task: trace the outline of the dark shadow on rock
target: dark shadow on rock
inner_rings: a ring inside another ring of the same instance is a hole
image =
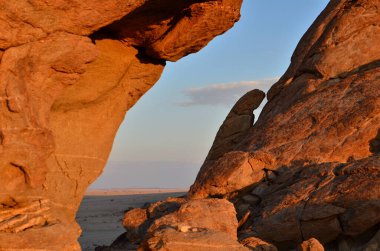
[[[376,137],[369,142],[371,154],[372,152],[375,156],[376,155],[380,154],[380,127],[376,136]]]

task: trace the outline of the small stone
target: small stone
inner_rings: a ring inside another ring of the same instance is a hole
[[[183,226],[178,226],[178,231],[186,233],[187,231],[188,233],[190,229],[191,231],[191,227],[189,226],[185,226],[187,225]]]
[[[322,245],[317,239],[313,238],[310,239],[305,241],[297,247],[297,251],[324,251],[324,247]]]

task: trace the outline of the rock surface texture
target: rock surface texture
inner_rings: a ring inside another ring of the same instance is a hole
[[[227,148],[221,150],[217,142],[224,141],[223,136],[230,123],[230,115],[221,127],[214,144],[189,193],[189,198],[227,198],[235,204],[239,219],[244,221],[239,229],[239,236],[252,235],[274,244],[280,249],[294,248],[300,243],[313,237],[328,247],[336,248],[344,242],[353,250],[362,250],[379,228],[380,220],[380,158],[379,154],[380,110],[380,1],[375,0],[331,1],[301,40],[294,53],[291,64],[286,73],[268,92],[268,102],[256,123],[248,129],[243,123],[237,141],[229,141]],[[253,101],[255,97],[243,96],[239,103]],[[230,127],[231,133],[238,129]]]
[[[259,106],[264,97],[262,91],[254,90],[242,97],[230,112],[220,129],[213,145],[196,179],[187,196],[185,203],[191,204],[200,201],[228,200],[234,204],[238,218],[237,237],[242,246],[251,250],[344,250],[378,250],[380,246],[379,236],[380,218],[380,26],[380,0],[332,0],[304,36],[295,51],[287,72],[270,90],[267,95],[268,102],[257,122],[253,124],[252,111]],[[169,215],[154,219],[161,227],[141,231],[141,244],[148,243],[148,250],[182,250],[176,245],[191,240],[206,243],[202,236],[193,237],[193,233],[185,235],[178,226],[182,223],[189,227],[182,228],[189,230],[195,227],[186,220],[189,214],[199,218],[199,210],[193,208],[185,218],[179,217],[181,209],[174,209]],[[204,226],[210,241],[218,238],[209,226]],[[216,204],[211,210],[220,212]],[[228,221],[232,221],[233,216],[229,215]],[[225,234],[233,232],[226,229]]]
[[[255,89],[242,97],[230,112],[220,129],[213,145],[187,197],[170,199],[126,212],[123,223],[127,231],[105,250],[295,250],[343,250],[375,250],[379,248],[380,204],[380,0],[332,0],[304,36],[295,51],[289,69],[267,94],[268,101],[256,124],[252,112],[264,100],[264,93]],[[1,149],[0,194],[0,250],[80,250],[77,240],[80,230],[75,221],[75,214],[87,186],[99,176],[108,157],[115,134],[126,112],[160,77],[166,60],[175,61],[204,47],[213,38],[229,29],[239,18],[241,0],[109,0],[101,1],[31,0],[9,1],[1,0],[0,18],[0,145]]]
[[[77,239],[81,231],[75,221],[75,215],[86,188],[100,175],[109,155],[116,132],[126,113],[137,101],[159,78],[167,60],[175,61],[206,46],[208,42],[233,26],[240,16],[241,0],[85,0],[43,0],[22,0],[16,1],[0,0],[0,100],[1,104],[0,119],[0,250],[80,250]]]

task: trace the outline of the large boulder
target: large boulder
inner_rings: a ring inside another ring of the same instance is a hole
[[[233,204],[224,199],[206,199],[192,200],[188,201],[180,198],[169,198],[168,200],[154,203],[143,208],[135,208],[125,213],[123,224],[128,231],[122,235],[109,247],[104,247],[99,250],[126,250],[133,245],[140,245],[139,250],[211,250],[250,250],[238,242],[237,235],[238,222],[236,216],[236,212]]]
[[[217,232],[223,232],[228,234],[233,239],[237,240],[237,229],[238,223],[236,217],[236,212],[233,204],[223,199],[201,199],[199,200],[193,200],[183,203],[178,210],[174,212],[161,217],[155,220],[148,230],[148,233],[152,233],[159,229],[163,226],[177,229],[182,232],[188,232],[184,229],[204,229],[213,230]]]

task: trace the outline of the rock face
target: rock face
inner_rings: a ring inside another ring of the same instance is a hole
[[[224,197],[233,202],[237,208],[239,220],[243,223],[239,229],[239,235],[251,235],[268,241],[285,250],[313,237],[331,248],[336,248],[343,242],[355,250],[363,248],[380,226],[380,160],[379,156],[380,104],[380,1],[359,0],[355,1],[331,1],[302,39],[293,55],[291,65],[285,74],[267,93],[268,102],[256,123],[247,129],[243,123],[237,141],[230,140],[228,146],[221,150],[219,145],[229,133],[233,133],[238,130],[230,126],[230,114],[224,122],[189,194],[190,198]],[[247,95],[237,103],[252,101],[256,98]]]
[[[0,250],[80,250],[77,240],[80,230],[75,221],[75,214],[86,188],[100,175],[109,155],[116,132],[126,113],[137,101],[159,78],[164,68],[166,60],[176,61],[187,54],[197,52],[216,36],[231,28],[239,18],[241,0],[160,0],[154,1],[140,0],[72,1],[60,0],[32,1],[28,0],[12,1],[0,0],[0,99],[2,108],[0,112],[0,159],[1,163],[0,180]]]
[[[332,0],[304,36],[295,50],[291,64],[285,74],[267,93],[268,102],[255,124],[252,113],[260,104],[264,97],[262,92],[254,90],[242,97],[230,112],[220,129],[212,147],[187,197],[188,203],[227,198],[236,208],[238,221],[237,228],[238,239],[243,246],[252,250],[323,250],[325,245],[326,250],[377,250],[379,246],[380,208],[380,21],[380,0],[336,1]],[[170,246],[170,241],[177,240],[182,243],[183,238],[188,238],[203,244],[204,237],[185,237],[172,229],[165,227],[154,232],[142,231],[144,238],[163,244],[167,250],[180,250],[182,246]],[[176,210],[165,225],[177,226],[188,221],[180,217],[174,217],[181,209]],[[199,211],[194,209],[190,213],[195,216],[199,215]],[[157,250],[148,245],[148,249]],[[211,232],[209,238],[214,238]]]

